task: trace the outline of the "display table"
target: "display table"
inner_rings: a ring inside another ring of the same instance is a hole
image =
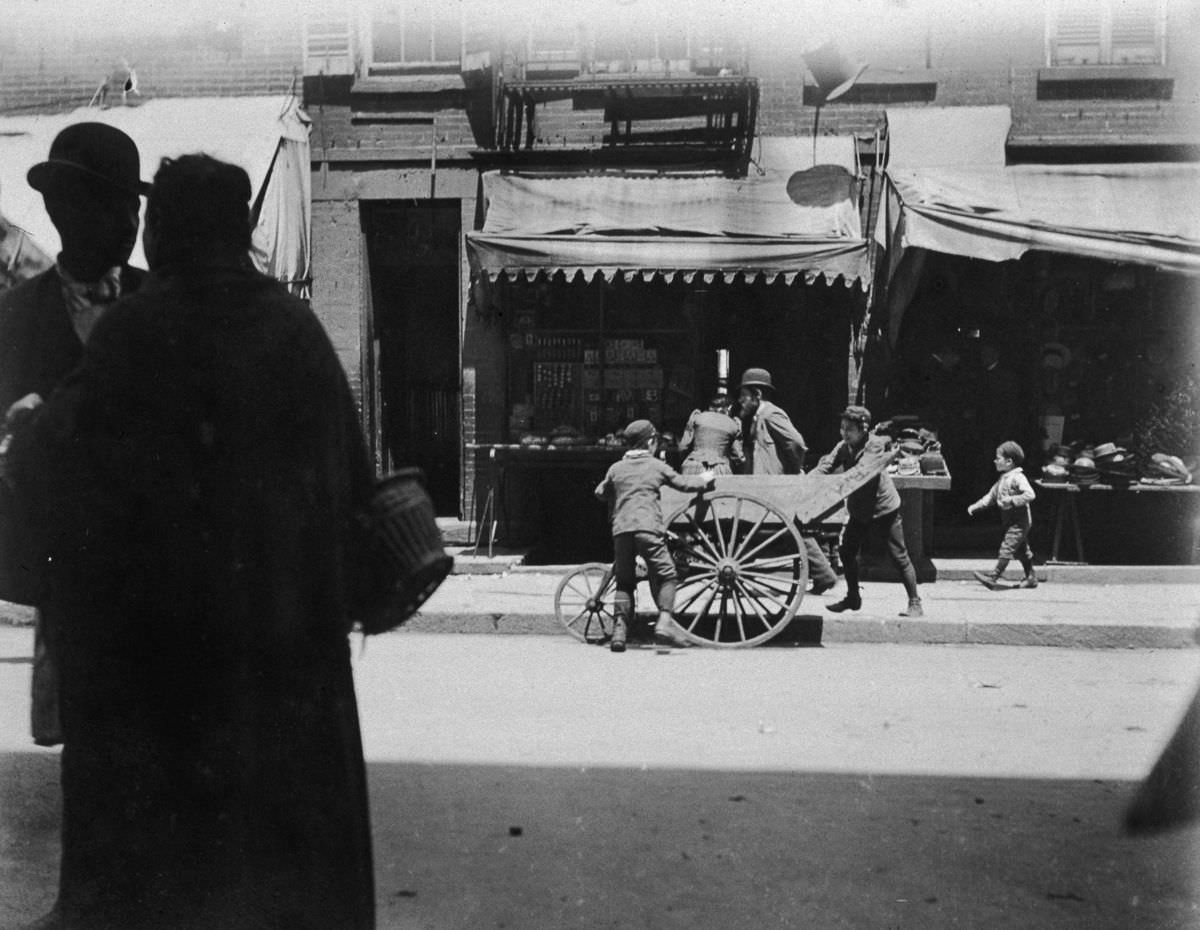
[[[564,562],[580,558],[579,549],[587,550],[586,540],[575,537],[599,536],[593,551],[587,551],[584,560],[608,558],[607,515],[591,493],[610,465],[627,451],[622,447],[592,446],[527,446],[500,444],[470,444],[481,460],[486,457],[486,490],[478,507],[472,507],[472,516],[479,520],[475,538],[477,552],[486,544],[490,555],[497,536],[509,545],[530,541],[530,537],[562,554]],[[931,557],[933,509],[932,493],[950,488],[950,476],[891,476],[900,494],[906,542],[920,581],[937,580]],[[803,481],[803,476],[732,476],[718,479],[718,490],[727,487],[754,493],[755,486]],[[844,506],[821,518],[821,526],[834,533],[845,520]],[[559,473],[567,480],[555,481]],[[890,573],[890,565],[880,569]]]
[[[1088,499],[1104,499],[1116,495],[1194,495],[1200,493],[1200,485],[1155,485],[1132,483],[1127,486],[1116,486],[1100,483],[1081,485],[1068,482],[1055,482],[1038,479],[1033,482],[1039,490],[1046,492],[1052,508],[1054,529],[1049,564],[1086,564],[1078,501]],[[1076,562],[1064,562],[1060,557],[1064,529],[1070,534],[1075,550]],[[1190,553],[1200,552],[1200,521],[1193,524]]]

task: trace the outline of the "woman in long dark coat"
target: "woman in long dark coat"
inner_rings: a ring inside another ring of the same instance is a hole
[[[370,494],[372,476],[347,381],[324,331],[311,310],[249,264],[248,179],[241,169],[199,155],[164,161],[147,206],[146,250],[152,272],[142,290],[112,307],[95,329],[80,369],[44,405],[18,437],[12,458],[18,481],[39,507],[61,616],[64,822],[59,907],[64,927],[333,930],[374,927],[372,864],[365,775],[347,639],[354,613],[356,509]]]

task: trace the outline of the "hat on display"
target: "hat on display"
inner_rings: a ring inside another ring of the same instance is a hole
[[[1100,478],[1095,462],[1091,457],[1084,455],[1079,455],[1069,468],[1068,472],[1071,481],[1082,485],[1095,483]]]
[[[772,379],[770,372],[763,368],[748,368],[744,373],[741,380],[740,387],[744,388],[749,387],[761,387],[774,390]]]
[[[1191,483],[1192,477],[1191,472],[1180,458],[1162,453],[1154,453],[1147,465],[1147,472],[1154,476],[1178,481],[1182,483]]]
[[[140,158],[136,144],[126,133],[112,126],[97,122],[83,122],[66,127],[53,140],[47,160],[31,167],[27,174],[28,183],[36,190],[44,192],[53,187],[56,179],[63,172],[72,173],[100,181],[121,192],[132,195],[143,195],[149,192],[151,186],[140,178]]]
[[[1094,452],[1096,458],[1101,458],[1112,455],[1120,451],[1114,443],[1101,443],[1095,447]]]
[[[932,475],[943,475],[948,473],[947,467],[944,457],[941,452],[934,449],[924,452],[919,458],[920,468],[921,474]]]
[[[658,435],[658,431],[650,421],[643,419],[633,420],[623,431],[627,443],[631,446],[639,446]]]
[[[904,453],[899,458],[897,462],[897,474],[904,476],[914,476],[922,473],[921,467],[920,456]]]

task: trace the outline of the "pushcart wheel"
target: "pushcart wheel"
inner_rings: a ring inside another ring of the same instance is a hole
[[[570,635],[583,642],[592,643],[605,643],[611,638],[615,617],[613,603],[615,584],[610,565],[596,562],[583,564],[567,573],[557,587],[554,600],[556,617]]]
[[[670,517],[668,524],[678,574],[675,619],[689,639],[699,644],[728,648],[748,647],[759,644],[779,633],[793,618],[803,598],[808,572],[803,541],[793,521],[774,505],[760,498],[732,492],[711,492],[691,500]]]

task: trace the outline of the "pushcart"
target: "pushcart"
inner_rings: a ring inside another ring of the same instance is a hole
[[[691,495],[665,488],[660,495],[667,526],[668,548],[676,565],[677,583],[675,620],[692,644],[725,648],[746,648],[766,642],[785,629],[801,605],[809,577],[803,534],[840,508],[845,497],[880,473],[897,453],[882,449],[867,452],[852,469],[836,475],[730,476],[718,478],[714,491]],[[607,643],[613,629],[615,582],[610,564],[594,562],[575,567],[562,578],[555,592],[555,614],[568,633],[583,642]]]

